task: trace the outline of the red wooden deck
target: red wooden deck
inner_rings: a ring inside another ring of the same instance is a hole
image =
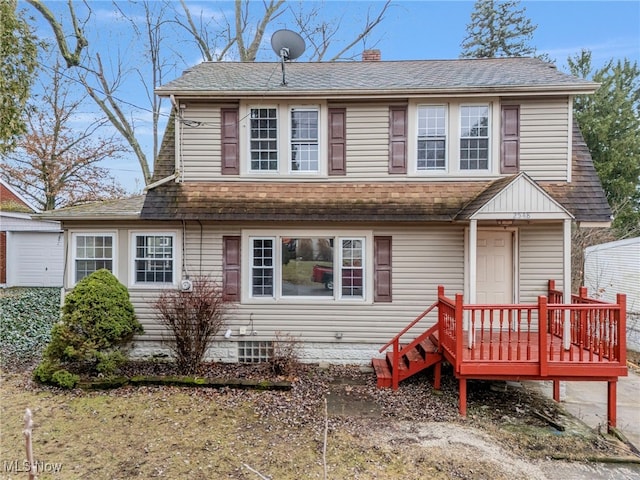
[[[554,399],[559,400],[559,380],[595,380],[608,382],[608,418],[610,427],[616,424],[616,387],[618,377],[627,375],[626,358],[626,300],[624,295],[618,295],[616,304],[609,304],[588,298],[584,288],[567,303],[563,303],[562,292],[555,289],[554,281],[549,281],[548,296],[540,296],[536,304],[492,305],[464,304],[462,295],[458,294],[453,300],[445,296],[444,287],[438,287],[438,300],[385,346],[381,352],[392,346],[394,351],[387,353],[388,371],[380,360],[374,360],[379,385],[398,388],[399,381],[422,369],[437,363],[437,357],[422,355],[418,358],[413,348],[429,339],[435,345],[439,354],[452,364],[455,376],[459,379],[459,408],[462,415],[466,415],[466,381],[470,379],[505,380],[550,380],[554,382]],[[435,307],[438,312],[438,322],[407,345],[401,348],[400,339]],[[436,387],[439,388],[439,362],[436,366]],[[380,379],[386,375],[390,378],[387,382]]]

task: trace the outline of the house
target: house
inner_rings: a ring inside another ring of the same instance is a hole
[[[59,222],[33,219],[32,215],[37,213],[37,209],[33,206],[14,188],[7,182],[0,178],[0,286],[9,287],[61,287],[63,283],[64,246],[62,229]]]
[[[287,334],[301,341],[300,357],[307,362],[370,363],[373,356],[380,387],[393,386],[411,373],[433,365],[438,385],[442,358],[449,360],[460,383],[460,413],[466,412],[466,381],[475,378],[554,380],[554,397],[559,398],[559,380],[589,377],[608,382],[609,423],[615,426],[615,388],[618,376],[626,374],[624,342],[618,333],[624,325],[624,296],[611,305],[571,294],[571,229],[610,225],[611,212],[583,138],[572,117],[573,96],[593,93],[598,84],[563,73],[539,59],[519,58],[412,61],[379,61],[379,55],[366,51],[362,62],[304,63],[200,63],[155,92],[171,99],[173,109],[156,162],[153,180],[142,197],[58,210],[47,217],[63,222],[68,248],[64,287],[70,288],[93,269],[108,267],[127,286],[145,332],[136,342],[134,353],[147,356],[166,351],[167,336],[152,310],[153,299],[165,288],[189,288],[189,279],[204,274],[219,280],[237,306],[229,322],[229,335],[218,335],[208,354],[214,361],[253,362],[267,359],[279,334]],[[597,336],[596,321],[607,326],[608,336]],[[425,326],[418,332],[409,331],[418,321]],[[379,354],[391,347],[384,360]]]
[[[640,351],[640,236],[591,246],[586,248],[584,270],[585,284],[590,296],[608,302],[614,302],[616,293],[625,293],[627,297],[627,343],[629,348]]]

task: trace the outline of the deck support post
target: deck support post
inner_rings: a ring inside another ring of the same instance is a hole
[[[560,381],[554,379],[553,382],[553,400],[559,403],[561,399],[560,396]]]
[[[477,296],[477,229],[477,219],[471,219],[469,225],[469,243],[468,248],[469,256],[469,289],[467,297],[469,304],[475,304]],[[468,342],[469,348],[473,348],[475,341],[475,332],[469,320],[467,320],[468,336]]]
[[[434,370],[434,386],[435,390],[440,390],[441,388],[441,370],[442,362],[440,361],[435,365]]]
[[[564,247],[563,260],[563,299],[565,304],[572,304],[571,271],[571,219],[563,219],[563,243]],[[571,312],[568,310],[563,310],[563,346],[565,350],[569,350],[571,347]]]
[[[608,381],[608,394],[607,403],[608,411],[607,415],[608,421],[608,433],[611,433],[611,427],[616,427],[617,419],[617,379]]]
[[[459,412],[461,416],[466,417],[467,399],[467,378],[459,378]]]

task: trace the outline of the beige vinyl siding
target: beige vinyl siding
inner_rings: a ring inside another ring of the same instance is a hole
[[[521,227],[519,232],[520,254],[519,282],[520,286],[520,303],[536,303],[538,295],[547,295],[548,280],[555,280],[557,288],[563,289],[563,223],[559,223],[535,225]]]
[[[176,150],[181,153],[182,159],[181,175],[184,181],[208,181],[218,179],[221,175],[221,119],[219,106],[210,104],[187,104],[187,108],[182,110],[182,114],[185,121],[178,125],[178,135],[177,142],[181,143],[182,147]]]
[[[569,112],[568,98],[563,99],[541,100],[529,100],[520,102],[520,170],[524,171],[537,181],[566,181],[569,156],[569,148],[568,137],[571,130]]]
[[[503,103],[520,105],[520,169],[526,171],[535,181],[562,181],[566,179],[570,154],[568,136],[571,129],[568,97],[537,99],[510,99]],[[340,104],[346,108],[347,162],[347,179],[353,181],[386,180],[397,180],[399,176],[388,175],[389,140],[389,103],[378,102],[369,104],[357,103]],[[184,181],[204,181],[227,180],[221,175],[220,116],[220,104],[187,103],[182,113],[185,120],[178,127],[177,140],[182,146],[176,150],[182,157],[181,175]],[[274,181],[288,180],[300,181],[289,175],[273,176]],[[344,181],[345,177],[328,177],[321,175],[317,180]],[[495,123],[493,131],[494,138],[499,138],[500,125]],[[408,140],[412,146],[415,139],[410,132]],[[422,176],[421,181],[432,181],[429,177]],[[450,122],[458,121],[456,116],[451,116]],[[448,160],[456,162],[457,156]],[[246,178],[255,180],[254,175]],[[320,126],[326,128],[325,121]],[[410,126],[413,119],[409,118]]]
[[[374,104],[372,105],[346,105],[346,137],[347,177],[351,180],[363,180],[389,178],[389,106],[385,104]]]
[[[381,346],[436,300],[438,284],[444,284],[451,295],[462,291],[463,277],[463,229],[446,226],[429,228],[394,230],[376,230],[373,235],[393,235],[393,303],[364,304],[360,302],[314,301],[299,303],[281,301],[276,303],[236,305],[230,318],[229,326],[236,334],[240,326],[248,326],[251,317],[257,336],[247,337],[234,336],[235,340],[272,340],[278,332],[289,333],[303,341],[316,342],[336,342],[335,334],[340,331],[343,343],[375,343]],[[187,271],[192,277],[202,268],[202,272],[218,279],[222,268],[222,235],[241,235],[241,229],[218,229],[209,224],[203,224],[201,240],[199,224],[186,224]],[[160,290],[134,290],[131,296],[138,316],[145,329],[145,340],[162,341],[163,327],[157,324],[150,303]],[[424,321],[423,327],[430,326],[436,319],[435,314]],[[201,259],[199,254],[201,245],[203,254]]]

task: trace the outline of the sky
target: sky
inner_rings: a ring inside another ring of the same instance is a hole
[[[567,58],[577,54],[583,49],[591,50],[593,66],[600,67],[610,59],[627,59],[640,64],[640,0],[616,1],[562,1],[538,0],[520,2],[526,10],[526,15],[537,27],[531,43],[541,53],[547,53],[561,70],[567,71]],[[474,5],[474,1],[394,1],[381,24],[376,28],[365,46],[380,49],[383,60],[447,59],[457,58]],[[135,26],[124,20],[111,1],[87,0],[92,10],[91,27],[86,31],[91,47],[100,51],[103,63],[114,69],[118,58],[125,60],[124,65],[127,75],[118,94],[129,110],[127,114],[135,119],[139,138],[148,157],[153,158],[148,97],[141,86],[140,77],[135,69],[143,55],[141,42],[132,35]],[[383,3],[354,0],[348,2],[328,0],[323,4],[321,15],[333,22],[339,21],[341,27],[336,40],[348,40],[362,23],[367,11],[377,12]],[[129,192],[139,191],[143,188],[142,176],[136,159],[132,154],[122,159],[103,163]],[[176,78],[182,70],[202,60],[196,48],[185,42],[175,30],[176,38],[167,38],[167,45],[182,56],[164,83]],[[197,20],[202,12],[203,18],[219,19],[232,12],[232,1],[187,1],[192,14]],[[257,59],[264,61],[278,61],[270,46],[270,33],[281,28],[297,30],[292,21],[283,16],[275,21],[265,35]],[[31,7],[21,1],[21,5],[34,19],[38,35],[53,41],[51,29]],[[43,0],[59,18],[68,18],[65,1]],[[140,26],[144,20],[133,6],[118,1],[123,13],[133,18]],[[85,115],[95,115],[95,110],[88,106]],[[307,8],[313,6],[313,2],[303,1]],[[143,70],[142,76],[150,79]]]

